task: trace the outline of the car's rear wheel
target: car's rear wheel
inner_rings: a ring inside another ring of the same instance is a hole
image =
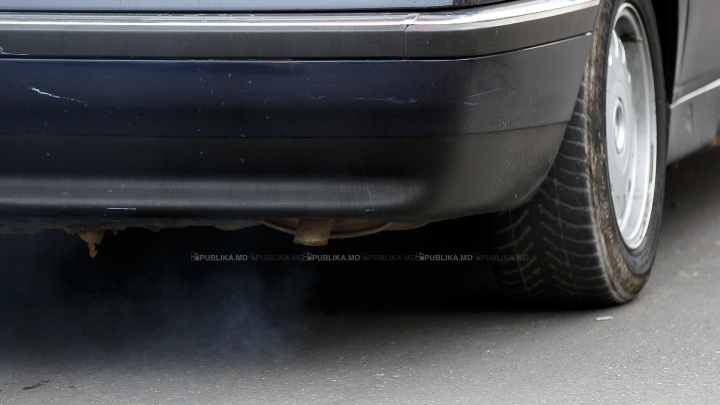
[[[651,2],[647,0],[606,0],[601,2],[600,17],[596,26],[593,44],[574,112],[555,162],[539,191],[528,205],[496,216],[499,247],[505,260],[496,266],[495,273],[499,285],[512,297],[523,300],[593,306],[623,303],[635,297],[647,281],[657,248],[662,206],[667,138],[665,93],[659,39]]]

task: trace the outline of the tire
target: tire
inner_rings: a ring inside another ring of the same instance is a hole
[[[493,217],[499,252],[506,260],[495,265],[494,273],[497,283],[506,294],[515,300],[580,307],[597,307],[624,303],[634,298],[647,282],[658,245],[664,187],[667,143],[667,108],[659,37],[651,2],[647,0],[602,0],[592,46],[574,111],[555,161],[546,179],[533,199],[523,207]],[[615,93],[625,88],[619,80],[629,84],[631,110],[623,110],[625,99]],[[646,34],[632,39],[633,18],[640,22]],[[625,158],[636,170],[618,174]],[[635,65],[638,60],[650,61],[651,67],[643,70]],[[626,137],[627,128],[635,128],[634,137]],[[622,61],[625,65],[613,65],[609,57]],[[632,141],[634,154],[626,151]],[[639,77],[647,85],[636,85]],[[646,100],[639,108],[635,100]],[[619,72],[630,72],[626,79]],[[654,120],[651,110],[655,106]],[[625,193],[625,181],[629,186]]]

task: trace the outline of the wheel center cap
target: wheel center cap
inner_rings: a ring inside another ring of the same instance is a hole
[[[616,105],[614,111],[615,143],[616,149],[618,153],[622,153],[625,147],[626,143],[627,131],[627,127],[626,116],[624,108],[624,103],[620,99],[616,101]]]

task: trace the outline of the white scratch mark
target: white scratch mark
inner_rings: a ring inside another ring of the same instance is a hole
[[[480,93],[468,96],[467,98],[470,98],[479,96],[492,93],[503,89],[504,88],[500,88],[496,89]]]
[[[418,100],[414,98],[410,98],[409,100],[399,100],[395,98],[397,97],[383,98],[369,98],[361,97],[359,98],[355,98],[355,101],[356,100],[379,101],[394,104],[409,104],[416,103]]]
[[[59,99],[63,99],[76,102],[87,105],[84,101],[79,100],[66,97],[59,96],[45,92],[33,87],[29,88],[33,91],[37,92],[39,94],[48,96],[54,98]]]
[[[468,102],[464,102],[464,104],[474,106],[476,106],[480,103],[476,102],[474,103]]]
[[[5,52],[3,48],[1,46],[0,49],[0,54],[2,55],[6,55],[23,56],[28,56],[28,54],[15,53]]]
[[[111,208],[107,208],[107,210],[127,210],[134,211],[137,209],[135,208],[114,207],[109,207]]]

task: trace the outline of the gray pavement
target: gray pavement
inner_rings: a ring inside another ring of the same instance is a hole
[[[106,237],[97,258],[91,260],[79,238],[52,231],[32,236],[2,236],[0,242],[0,404],[455,404],[628,403],[659,404],[718,403],[720,399],[720,231],[720,148],[692,156],[669,170],[661,244],[651,280],[639,298],[627,305],[601,310],[561,312],[514,307],[502,301],[485,269],[458,263],[380,264],[294,263],[191,263],[190,253],[299,253],[304,249],[290,246],[290,237],[262,228],[225,232],[210,229],[172,230],[155,233],[133,229]],[[375,235],[353,241],[338,241],[320,253],[469,253],[485,249],[481,234],[482,218],[439,224],[412,232]]]

